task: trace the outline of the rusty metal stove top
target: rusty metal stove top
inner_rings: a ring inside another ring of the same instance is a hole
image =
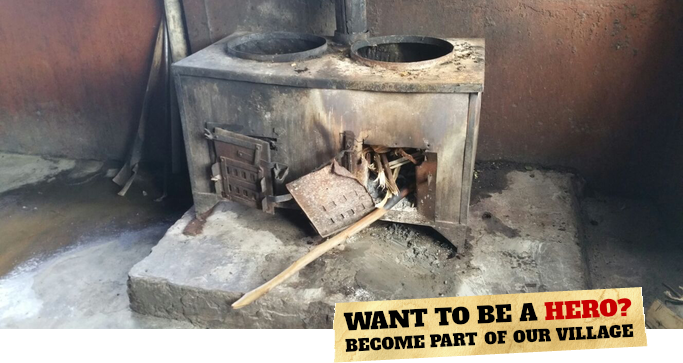
[[[454,45],[454,55],[449,60],[425,69],[417,70],[397,71],[378,67],[371,67],[351,59],[349,55],[349,48],[340,46],[327,37],[329,45],[323,56],[293,63],[281,63],[259,62],[227,56],[225,42],[247,33],[236,33],[201,51],[202,57],[188,57],[174,64],[174,72],[178,74],[259,83],[265,82],[285,86],[386,92],[427,93],[475,93],[482,92],[484,87],[484,39],[452,38],[444,39]]]

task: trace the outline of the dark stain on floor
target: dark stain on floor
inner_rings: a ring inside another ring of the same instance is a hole
[[[507,173],[513,170],[524,169],[521,165],[513,163],[501,161],[495,161],[491,162],[477,162],[475,166],[475,171],[472,183],[472,192],[470,201],[470,205],[476,204],[482,199],[489,198],[493,194],[499,193],[508,187]]]
[[[516,229],[510,227],[504,223],[497,217],[493,215],[489,212],[485,212],[482,217],[486,226],[486,230],[490,233],[494,233],[499,234],[508,238],[513,238],[520,237],[520,230]]]
[[[488,198],[507,189],[509,185],[507,174],[512,171],[529,172],[531,177],[535,176],[535,171],[554,171],[578,175],[576,170],[572,168],[555,166],[548,167],[535,164],[529,164],[500,160],[496,161],[477,161],[475,165],[475,170],[472,182],[472,189],[470,201],[470,205],[477,204],[480,200]]]

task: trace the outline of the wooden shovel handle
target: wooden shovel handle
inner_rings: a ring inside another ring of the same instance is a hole
[[[322,255],[326,252],[339,245],[355,234],[359,232],[384,216],[389,209],[390,209],[406,196],[411,190],[406,188],[398,195],[394,197],[382,207],[376,209],[338,234],[321,244],[317,246],[286,269],[275,277],[257,288],[247,293],[231,305],[235,309],[239,309],[250,304],[293,275]]]

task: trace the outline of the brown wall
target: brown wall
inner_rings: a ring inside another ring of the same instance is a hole
[[[487,77],[483,105],[478,155],[481,160],[502,159],[553,166],[574,167],[596,185],[626,192],[637,192],[649,181],[653,157],[673,118],[672,104],[678,102],[675,84],[681,81],[679,56],[683,54],[683,1],[674,0],[369,0],[368,19],[373,35],[409,33],[455,37],[485,37],[487,42]],[[196,51],[236,30],[291,30],[330,34],[334,31],[333,0],[184,0],[192,49]]]
[[[670,230],[677,234],[680,241],[683,241],[683,97],[679,97],[678,101],[679,109],[679,113],[671,127],[667,129],[667,136],[661,147],[657,150],[659,157],[654,164],[655,168],[654,173],[656,180],[652,185],[657,201],[661,207],[662,219],[671,227]],[[683,95],[683,84],[681,84],[681,93],[678,94]]]
[[[95,159],[121,159],[137,124],[149,68],[154,40],[162,11],[161,1],[155,0],[3,0],[0,12],[0,151]]]

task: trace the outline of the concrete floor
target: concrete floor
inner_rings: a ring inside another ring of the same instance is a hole
[[[579,202],[577,198],[580,188],[574,175],[562,172],[519,169],[507,164],[488,164],[479,167],[473,190],[473,200],[470,209],[470,226],[473,234],[469,237],[471,248],[471,266],[481,272],[467,283],[472,289],[470,295],[478,295],[589,289],[585,263],[581,249],[581,224],[579,218]],[[503,183],[495,189],[485,187],[489,179],[502,179]]]
[[[190,328],[190,324],[177,321],[157,318],[134,313],[130,310],[126,284],[127,274],[132,266],[147,255],[168,227],[167,223],[158,223],[149,227],[107,236],[94,236],[84,239],[78,244],[44,259],[36,258],[22,264],[10,274],[0,281],[0,328]]]
[[[192,213],[186,214],[164,237],[148,256],[130,271],[130,293],[133,310],[161,317],[186,320],[203,327],[264,328],[331,328],[335,302],[407,299],[446,296],[462,296],[587,289],[584,259],[581,252],[579,211],[572,174],[549,171],[531,171],[500,168],[477,172],[484,181],[487,175],[504,179],[496,191],[478,192],[472,209],[470,244],[464,251],[458,251],[430,228],[382,223],[369,227],[338,248],[324,255],[252,305],[240,310],[232,310],[229,305],[245,293],[269,280],[314,247],[305,218],[293,224],[291,211],[273,216],[231,203],[224,203],[216,207],[206,223],[202,234],[194,237],[183,235],[182,231],[192,219]]]
[[[329,302],[415,296],[456,296],[574,289],[643,286],[646,306],[662,293],[661,281],[673,286],[680,285],[682,250],[659,226],[656,209],[649,203],[594,196],[577,199],[578,182],[571,175],[499,163],[479,164],[472,201],[468,249],[457,252],[427,228],[380,223],[364,231],[344,249],[337,250],[301,272],[288,288],[328,291]],[[172,320],[133,313],[128,307],[127,274],[133,265],[154,267],[154,259],[144,259],[188,207],[184,201],[153,202],[159,194],[143,177],[124,198],[116,196],[118,189],[105,175],[110,166],[99,163],[52,160],[29,156],[0,154],[0,291],[0,327],[183,328],[197,326],[226,326],[220,322],[179,314]],[[268,267],[243,282],[255,285],[269,278],[310,248],[310,230],[296,228],[269,241],[281,240],[289,253],[253,256],[266,259]],[[164,247],[155,247],[153,255],[176,260],[177,275],[189,276],[188,266],[194,268],[196,280],[216,284],[216,276],[229,276],[230,264],[215,267],[210,275],[200,271],[211,266],[193,264],[184,255],[163,254]],[[197,246],[210,247],[209,238],[224,249],[225,231],[208,227],[204,236],[198,236]],[[326,326],[330,304],[313,304],[313,315],[321,318],[291,325]],[[234,222],[230,208],[211,217],[219,225]],[[386,268],[379,276],[358,267],[377,263]],[[269,314],[271,322],[280,319],[277,305],[261,310],[259,314]],[[404,270],[409,277],[403,285],[392,285],[392,277]],[[166,234],[178,234],[190,217],[184,217]],[[253,217],[269,224],[271,217],[258,213]],[[231,254],[215,254],[217,263]]]
[[[130,311],[126,289],[127,273],[132,266],[146,256],[172,223],[181,216],[188,204],[169,201],[158,203],[152,200],[161,194],[142,179],[134,186],[126,197],[117,196],[118,187],[106,177],[108,166],[98,162],[76,161],[0,153],[0,185],[4,191],[0,195],[0,307],[0,327],[37,328],[130,328],[192,327],[189,324],[139,315]]]
[[[665,300],[663,283],[675,288],[683,285],[683,244],[665,229],[659,211],[652,202],[595,195],[582,199],[582,218],[585,229],[585,249],[593,288],[643,287],[643,295],[645,307],[649,307],[655,299]],[[666,305],[683,316],[683,305]]]

